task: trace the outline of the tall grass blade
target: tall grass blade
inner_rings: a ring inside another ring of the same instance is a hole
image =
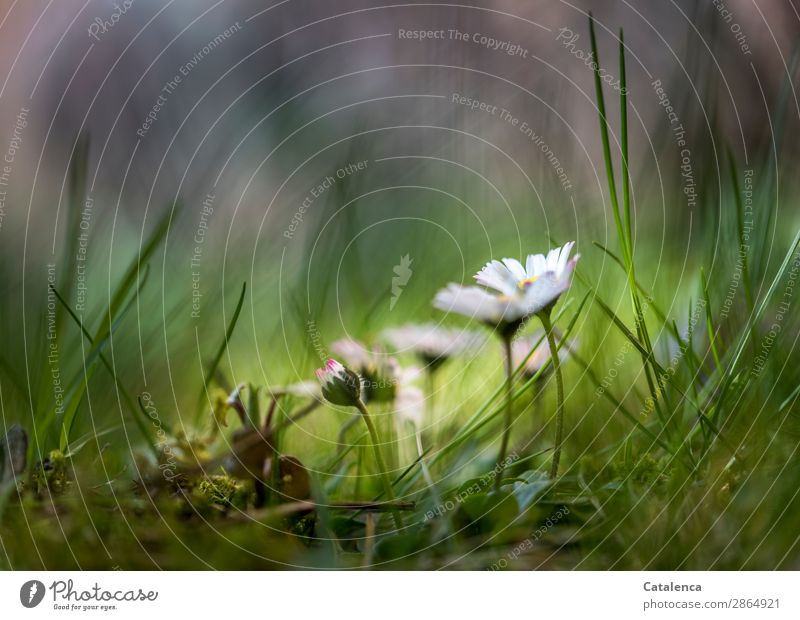
[[[593,67],[597,106],[599,114],[601,137],[609,192],[617,235],[628,277],[628,282],[635,318],[637,334],[647,352],[642,358],[647,382],[655,406],[659,411],[659,416],[663,419],[659,394],[656,384],[660,379],[652,349],[652,345],[645,322],[641,303],[638,296],[633,258],[628,161],[627,145],[628,141],[627,112],[627,88],[625,72],[624,42],[620,31],[620,73],[621,139],[623,178],[623,195],[625,215],[625,223],[622,222],[610,146],[608,124],[602,87],[601,70],[594,25],[594,19],[590,11],[589,22],[591,47],[594,59]],[[656,375],[655,380],[651,373],[651,366]]]
[[[66,243],[63,255],[64,263],[68,271],[61,287],[62,293],[65,299],[71,300],[75,278],[73,277],[79,243],[81,214],[86,198],[89,153],[90,141],[87,133],[82,133],[78,137],[68,172],[69,184],[67,206],[67,219],[69,223],[66,229]],[[60,332],[64,317],[63,311],[56,314],[56,333]]]
[[[717,333],[714,329],[712,312],[708,290],[708,285],[704,270],[700,268],[702,292],[705,304],[705,312],[707,332],[709,340],[709,344],[718,372],[722,373],[722,367],[719,354],[716,345]]]
[[[70,403],[63,415],[60,434],[59,445],[62,452],[67,450],[69,444],[76,413],[89,382],[94,373],[98,359],[111,375],[117,389],[122,396],[133,418],[134,422],[151,450],[155,451],[152,441],[143,420],[137,415],[138,411],[130,394],[117,376],[112,365],[102,352],[127,314],[133,308],[136,298],[135,294],[128,302],[103,338],[92,337],[81,320],[58,291],[53,289],[54,294],[90,344],[91,348],[78,375]],[[137,294],[141,291],[147,279],[149,268],[140,284]]]
[[[146,265],[152,255],[166,236],[173,218],[180,212],[181,206],[180,202],[175,202],[161,217],[145,243],[142,249],[127,268],[115,291],[104,315],[103,319],[94,339],[105,337],[104,332],[108,330],[121,306],[125,303],[128,293],[140,277],[142,265]]]
[[[243,282],[241,292],[233,314],[225,333],[224,338],[217,350],[206,372],[199,396],[198,403],[198,415],[202,408],[203,403],[207,396],[208,387],[215,375],[217,369],[231,338],[239,318],[245,298],[247,282]]]

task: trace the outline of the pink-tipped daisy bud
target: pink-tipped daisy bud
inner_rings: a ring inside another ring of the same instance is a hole
[[[356,406],[361,396],[361,380],[358,375],[335,360],[329,358],[324,367],[315,371],[321,384],[323,397],[333,404],[344,406]]]

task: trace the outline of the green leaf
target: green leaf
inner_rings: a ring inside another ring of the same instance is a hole
[[[112,365],[103,354],[103,350],[133,305],[146,282],[150,269],[146,269],[144,278],[140,281],[137,293],[128,302],[102,339],[93,338],[86,329],[82,321],[75,313],[60,294],[53,288],[53,293],[79,328],[82,334],[92,346],[75,381],[71,390],[72,397],[63,414],[59,439],[59,446],[62,452],[66,452],[69,443],[75,416],[89,382],[94,373],[98,359],[102,362],[114,381],[116,386],[126,403],[137,427],[147,441],[148,446],[157,457],[159,453],[153,444],[142,419],[137,415],[138,411],[129,393],[117,376]],[[44,429],[49,426],[50,422],[45,422]],[[51,416],[55,413],[53,409]]]
[[[530,470],[523,473],[519,476],[523,481],[515,483],[513,492],[519,506],[519,512],[524,512],[544,495],[552,485],[552,480],[542,472],[535,470]]]

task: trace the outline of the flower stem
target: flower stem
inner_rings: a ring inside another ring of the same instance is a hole
[[[371,438],[380,475],[386,496],[390,506],[395,525],[399,529],[403,529],[403,522],[400,513],[395,504],[395,498],[391,482],[390,482],[380,448],[380,441],[377,430],[365,405],[361,399],[356,400],[356,406],[359,410],[367,426]]]
[[[426,418],[429,424],[433,424],[434,407],[435,377],[436,370],[430,365],[426,368],[425,375],[426,404],[425,409]]]
[[[415,422],[413,422],[417,452],[423,476],[437,504],[441,503],[438,496],[434,482],[424,457],[424,451],[422,443],[421,430],[420,426]],[[431,424],[433,420],[433,400],[435,388],[435,379],[434,375],[435,371],[429,366],[426,372],[426,415],[425,419]]]
[[[510,335],[503,335],[503,343],[505,358],[506,384],[506,408],[503,434],[498,462],[500,468],[504,467],[509,440],[512,421],[512,398],[513,386],[512,379],[513,372],[512,349],[512,339]],[[502,469],[495,478],[495,489],[500,490],[502,479]]]
[[[550,478],[553,479],[557,478],[563,439],[564,414],[563,410],[564,398],[563,380],[560,365],[560,361],[549,312],[541,312],[539,316],[546,333],[552,362],[556,379],[557,393],[556,428],[556,435],[553,456],[550,473]]]

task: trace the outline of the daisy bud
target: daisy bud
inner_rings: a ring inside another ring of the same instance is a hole
[[[358,375],[335,360],[329,358],[324,367],[315,371],[321,384],[323,397],[333,404],[344,406],[356,406],[361,396],[361,381]]]
[[[370,348],[358,341],[346,337],[331,344],[331,351],[342,359],[345,365],[354,370],[361,378],[361,397],[364,402],[392,402],[396,396],[397,375],[399,371],[399,366],[396,359],[387,355],[378,347]]]

